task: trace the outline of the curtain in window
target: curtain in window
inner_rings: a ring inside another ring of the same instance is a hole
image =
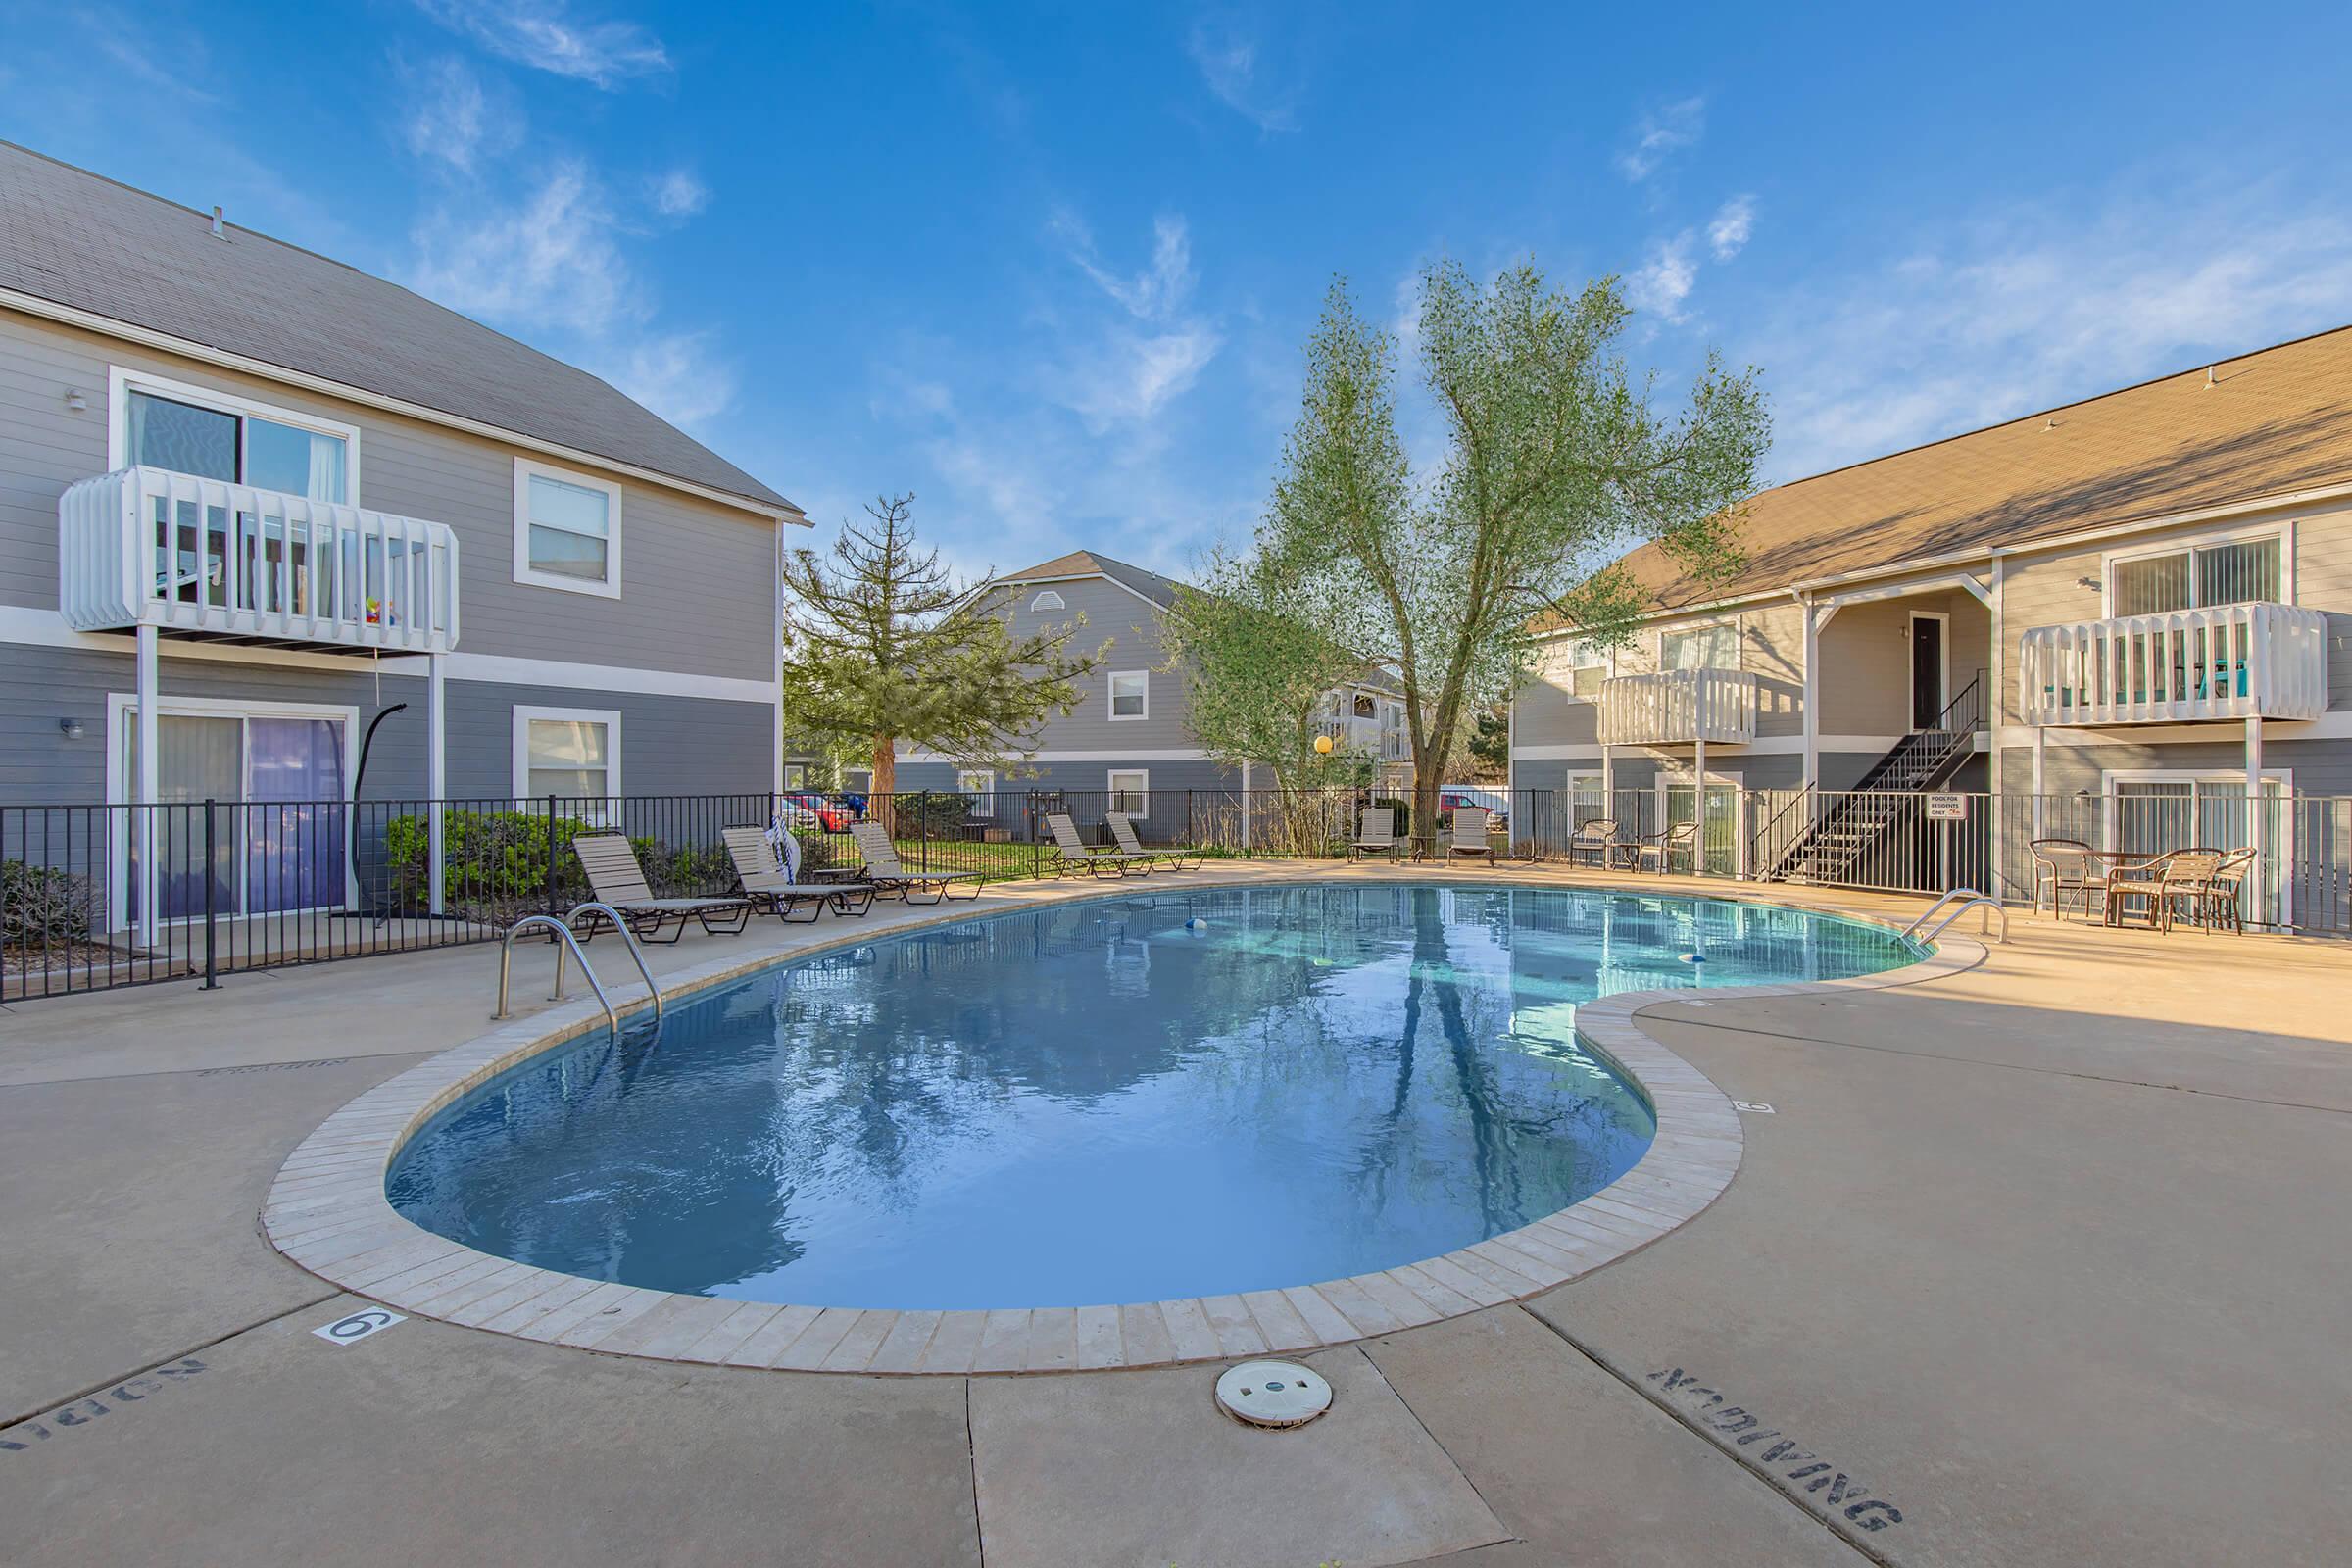
[[[527,777],[529,793],[534,798],[552,795],[565,799],[602,798],[608,794],[608,736],[604,723],[580,720],[530,719],[527,728],[528,760]]]
[[[600,491],[534,474],[528,480],[527,493],[531,514],[528,532],[529,564],[533,570],[596,581],[607,579],[610,498]]]
[[[325,719],[257,716],[246,720],[250,803],[246,809],[246,912],[335,906],[343,903],[346,818],[342,721]]]
[[[1661,663],[1666,670],[1685,670],[1704,668],[1739,668],[1739,631],[1735,625],[1720,624],[1663,633],[1661,648]]]

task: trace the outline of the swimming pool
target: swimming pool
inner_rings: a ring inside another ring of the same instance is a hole
[[[1259,1290],[1383,1270],[1501,1235],[1597,1193],[1642,1158],[1656,1125],[1642,1095],[1575,1040],[1576,1004],[1618,991],[1841,978],[1912,963],[1919,950],[1878,927],[1800,910],[1724,901],[1568,889],[1298,884],[1082,901],[933,926],[769,968],[676,1004],[662,1030],[600,1031],[528,1058],[440,1110],[396,1154],[385,1195],[412,1222],[469,1247],[549,1269],[664,1291],[820,1306],[964,1309],[1133,1301]]]

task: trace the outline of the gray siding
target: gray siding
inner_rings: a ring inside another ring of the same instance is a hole
[[[514,463],[519,449],[0,310],[0,604],[55,610],[57,603],[57,497],[68,485],[107,470],[110,364],[312,413],[359,427],[358,505],[445,523],[458,534],[461,553],[461,652],[767,681],[773,673],[774,519],[657,486],[622,479],[622,597],[613,600],[513,582]],[[64,405],[68,390],[81,391],[89,406],[76,414]]]
[[[1158,751],[1196,748],[1186,724],[1186,699],[1181,672],[1164,668],[1169,657],[1161,639],[1163,614],[1159,607],[1103,578],[1004,586],[997,592],[992,609],[1012,608],[1011,632],[1016,639],[1084,617],[1071,645],[1073,651],[1102,651],[1102,665],[1081,683],[1082,699],[1069,713],[1047,722],[1030,746],[1036,751]],[[1109,677],[1112,672],[1148,670],[1148,715],[1139,721],[1110,717]],[[1063,598],[1065,609],[1036,612],[1028,608],[1040,593],[1050,590]]]
[[[448,791],[452,798],[506,799],[513,791],[513,711],[516,705],[616,710],[621,714],[621,788],[630,795],[763,792],[771,788],[772,710],[763,706],[710,700],[453,681],[447,684]],[[130,654],[0,643],[0,800],[12,804],[95,804],[105,799],[108,695],[135,690],[134,661]],[[370,799],[416,798],[426,791],[426,685],[421,679],[375,675],[356,660],[349,671],[169,657],[159,662],[159,689],[164,696],[321,704],[357,709],[361,736],[379,710],[404,701],[409,707],[378,730],[368,765],[364,794]],[[85,732],[78,740],[63,734],[59,720],[80,718]]]

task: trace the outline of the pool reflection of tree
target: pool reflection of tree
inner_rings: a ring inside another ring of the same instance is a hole
[[[1604,1185],[1637,1157],[1650,1130],[1640,1102],[1571,1044],[1573,1002],[1599,992],[1699,978],[1670,958],[1678,944],[1733,943],[1818,970],[1877,967],[1866,946],[1884,936],[1753,906],[1389,885],[1122,899],[962,922],[839,952],[674,1008],[660,1041],[590,1039],[511,1075],[417,1141],[394,1178],[395,1199],[419,1222],[487,1250],[661,1288],[720,1290],[784,1270],[822,1233],[828,1246],[853,1233],[844,1204],[876,1220],[917,1208],[929,1184],[1021,1155],[1025,1121],[1083,1118],[1127,1096],[1130,1115],[1164,1116],[1275,1172],[1293,1155],[1324,1161],[1343,1184],[1316,1225],[1369,1232],[1395,1213],[1474,1210],[1487,1235],[1518,1225]]]

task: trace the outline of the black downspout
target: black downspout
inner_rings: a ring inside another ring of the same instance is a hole
[[[347,868],[354,886],[360,886],[357,861],[359,808],[364,781],[374,735],[385,719],[406,709],[407,703],[397,703],[381,710],[374,717],[364,734],[363,745],[352,785],[351,796],[351,824],[347,831]],[[381,912],[371,897],[363,914],[373,915]]]

